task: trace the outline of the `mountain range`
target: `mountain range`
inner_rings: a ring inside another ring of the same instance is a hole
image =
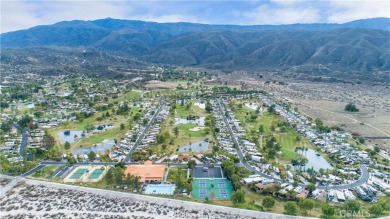
[[[20,65],[50,65],[50,61],[42,53],[48,55],[64,52],[62,57],[71,63],[72,57],[83,51],[88,51],[92,54],[106,54],[103,60],[101,55],[91,56],[88,62],[76,62],[85,71],[85,65],[91,66],[97,63],[104,66],[116,65],[161,64],[200,67],[230,71],[234,70],[261,71],[266,70],[302,73],[323,76],[340,77],[344,78],[349,77],[367,80],[373,80],[390,81],[390,18],[379,18],[359,20],[343,24],[309,24],[241,26],[237,25],[212,25],[188,23],[160,23],[140,21],[122,20],[108,18],[94,21],[65,21],[50,25],[38,26],[28,29],[1,34],[1,56],[2,66],[19,61],[15,57],[25,61]],[[94,60],[95,56],[100,61]]]

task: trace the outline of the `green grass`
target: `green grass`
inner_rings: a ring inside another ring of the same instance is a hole
[[[83,139],[82,140],[77,146],[77,148],[81,146],[81,147],[86,146],[91,146],[94,144],[100,143],[106,139],[108,140],[113,139],[115,139],[120,140],[120,139],[127,131],[126,129],[122,130],[121,131],[120,127],[115,127],[115,128],[100,132],[100,133],[95,134],[90,137]]]
[[[124,100],[130,101],[139,100],[141,96],[141,92],[133,91],[131,91],[127,93],[123,95],[122,95],[115,99],[112,99],[108,102],[112,102],[119,101],[117,102],[126,101]]]
[[[206,110],[199,107],[200,106],[193,105],[192,108],[193,112],[199,116],[203,116],[206,117],[207,115],[207,114]]]
[[[174,183],[176,180],[178,170],[179,171],[183,173],[182,175],[184,176],[185,174],[185,177],[187,173],[186,170],[187,172],[187,167],[183,167],[174,166],[170,167],[167,179],[167,181]]]
[[[285,162],[283,163],[288,163],[292,160],[290,159],[296,158],[299,156],[297,152],[295,152],[295,148],[299,146],[303,147],[302,146],[310,148],[315,150],[315,147],[305,138],[301,136],[301,140],[297,141],[296,140],[297,136],[299,136],[299,134],[295,132],[291,127],[287,128],[285,134],[283,134],[276,136],[277,142],[281,144],[282,146],[282,154],[280,157],[281,161]]]
[[[163,133],[166,137],[167,135],[170,137],[165,138],[164,142],[156,145],[151,148],[154,154],[168,153],[177,153],[176,150],[179,147],[203,140],[208,139],[211,141],[215,141],[211,131],[207,135],[204,130],[197,131],[190,131],[189,129],[193,128],[197,126],[196,124],[188,124],[174,125],[174,118],[179,116],[180,113],[181,117],[185,117],[185,115],[190,115],[188,110],[184,106],[180,106],[180,103],[175,106],[177,106],[175,115],[170,114],[164,121],[161,126],[160,134]],[[191,115],[198,116],[203,116],[202,112],[206,114],[205,110],[192,106],[199,109],[191,111]],[[179,129],[179,135],[176,137],[173,130],[177,126]],[[161,148],[164,143],[168,147],[164,150]]]
[[[187,103],[184,103],[184,106],[180,106],[182,105],[178,103],[176,105],[176,115],[178,115],[180,117],[186,117],[191,115],[195,115],[195,112],[190,108],[188,111],[186,108]]]
[[[49,129],[49,133],[55,138],[56,142],[56,146],[60,151],[64,151],[64,148],[60,144],[59,138],[57,134],[59,131],[70,130],[84,130],[87,125],[111,124],[117,127],[99,133],[93,134],[86,138],[81,140],[81,142],[75,147],[79,148],[81,144],[83,148],[85,146],[90,146],[93,144],[99,143],[106,139],[116,139],[119,141],[130,128],[128,121],[134,114],[139,113],[140,107],[129,106],[130,110],[128,116],[112,114],[111,110],[100,112],[95,114],[91,117],[83,120],[82,122],[78,121],[64,123],[57,127],[51,128]],[[97,121],[96,118],[100,117],[107,112],[110,112],[110,116],[101,121]],[[119,127],[121,123],[125,124],[125,129],[121,131]],[[71,144],[74,146],[77,141]],[[139,114],[143,115],[143,111]]]
[[[42,169],[37,171],[33,174],[31,176],[35,178],[45,178],[50,175],[54,173],[55,169],[59,166],[57,165],[49,165],[51,166],[47,166]]]
[[[197,127],[197,125],[195,124],[187,123],[189,124],[184,124],[178,125],[179,131],[179,135],[180,133],[184,134],[185,137],[206,137],[207,135],[204,131],[203,129],[198,131],[194,131],[188,130]]]
[[[286,127],[285,131],[282,134],[278,129],[277,124],[284,121],[280,116],[266,112],[261,115],[259,114],[256,120],[252,121],[249,118],[252,113],[255,113],[255,110],[248,108],[244,106],[241,108],[238,107],[238,103],[236,103],[234,112],[237,119],[241,122],[242,126],[246,131],[248,137],[250,138],[253,136],[250,136],[251,130],[255,130],[257,136],[259,135],[258,131],[260,126],[262,125],[264,130],[262,135],[264,135],[262,145],[265,146],[267,139],[270,135],[274,135],[278,143],[282,145],[281,153],[283,153],[279,156],[279,160],[284,163],[290,163],[292,159],[298,157],[298,153],[295,152],[295,148],[298,146],[303,146],[315,149],[315,148],[307,139],[302,136],[300,141],[296,141],[296,137],[301,135],[297,133],[290,127]],[[274,126],[276,130],[272,131],[272,126]]]

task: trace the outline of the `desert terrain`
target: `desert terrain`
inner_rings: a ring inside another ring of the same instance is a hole
[[[295,218],[297,217],[280,215],[270,213],[246,210],[213,205],[147,196],[107,190],[87,188],[78,186],[67,185],[27,179],[18,182],[13,188],[0,197],[0,218],[88,218],[132,218],[145,219],[160,218],[158,219],[179,218],[187,219],[191,218],[228,219],[251,218],[259,216],[266,218]],[[0,180],[5,183],[10,180]]]

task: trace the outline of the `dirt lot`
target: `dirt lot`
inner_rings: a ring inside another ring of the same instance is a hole
[[[184,87],[186,87],[187,86],[185,82],[179,83],[181,82],[166,82],[154,80],[150,81],[145,85],[145,88],[152,89],[174,89],[180,84]]]
[[[326,124],[331,125],[343,126],[346,131],[359,133],[361,135],[367,137],[381,137],[389,139],[375,140],[368,141],[369,144],[378,143],[380,146],[390,148],[390,88],[388,86],[380,85],[357,84],[331,83],[302,82],[292,81],[284,81],[287,85],[281,85],[277,83],[266,84],[264,79],[263,81],[257,81],[257,87],[271,93],[276,97],[288,102],[297,107],[304,113],[313,118],[321,118]],[[354,103],[360,111],[356,113],[349,113],[344,111],[344,106],[349,103]],[[247,84],[254,85],[252,80]]]

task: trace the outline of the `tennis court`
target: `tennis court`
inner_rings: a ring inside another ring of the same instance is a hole
[[[193,198],[198,199],[204,199],[207,197],[210,199],[229,199],[233,191],[233,187],[230,180],[226,179],[194,179],[192,185],[193,189],[192,194]]]
[[[95,168],[97,169],[93,169],[95,170],[90,174],[89,179],[98,179],[103,172],[103,171],[105,171],[100,168]]]
[[[80,179],[85,173],[89,171],[88,169],[84,168],[80,168],[78,169],[71,175],[70,179]]]

